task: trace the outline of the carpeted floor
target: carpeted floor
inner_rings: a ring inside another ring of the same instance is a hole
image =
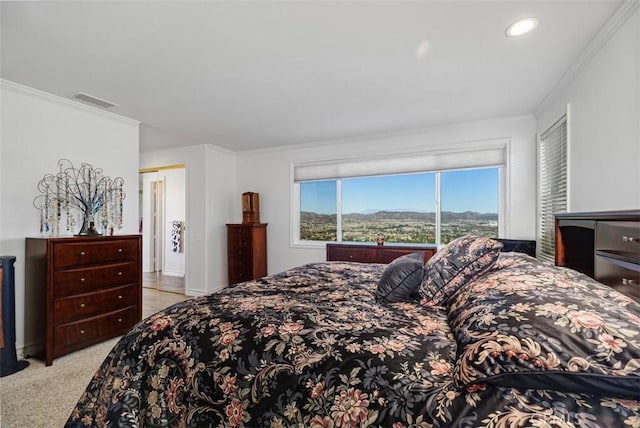
[[[63,426],[79,398],[97,369],[118,339],[116,338],[53,360],[53,366],[46,367],[43,361],[29,358],[30,365],[25,369],[19,372],[0,379],[0,427],[5,428],[57,428]]]
[[[46,367],[43,360],[29,359],[30,364],[26,369],[0,379],[0,428],[62,428],[79,398],[97,369],[118,339],[116,338],[53,360],[53,366]],[[143,317],[146,317],[170,305],[189,298],[182,294],[168,293],[149,288],[143,288]]]

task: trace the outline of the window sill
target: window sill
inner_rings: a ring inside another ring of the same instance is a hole
[[[311,249],[325,249],[327,243],[334,243],[337,241],[297,241],[290,243],[290,248]]]

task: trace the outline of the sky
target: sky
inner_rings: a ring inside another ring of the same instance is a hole
[[[369,213],[383,210],[435,212],[435,173],[422,173],[374,177],[342,179],[343,214],[356,213]],[[498,168],[479,169],[441,172],[441,183],[442,210],[455,212],[472,211],[483,213],[498,213]],[[301,183],[301,210],[325,214],[336,214],[336,180]]]

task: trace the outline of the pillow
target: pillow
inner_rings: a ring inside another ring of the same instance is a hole
[[[384,270],[378,283],[376,294],[376,301],[390,303],[409,300],[412,294],[414,294],[421,282],[422,278],[422,272],[424,261],[424,252],[419,252],[402,256],[393,260]]]
[[[428,260],[424,267],[423,278],[419,290],[419,295],[432,304],[439,305],[446,305],[452,296],[473,278],[488,270],[497,261],[502,244],[492,239],[470,234],[453,240]]]
[[[536,241],[534,240],[507,239],[504,238],[493,238],[503,244],[503,249],[502,247],[501,252],[517,252],[526,254],[532,257],[536,257]]]
[[[525,389],[543,389],[567,392],[594,394],[609,397],[640,399],[640,304],[610,288],[576,271],[551,265],[519,253],[502,253],[492,271],[479,278],[452,299],[449,309],[448,319],[457,342],[458,353],[453,373],[454,384],[460,389],[472,390],[483,384]]]

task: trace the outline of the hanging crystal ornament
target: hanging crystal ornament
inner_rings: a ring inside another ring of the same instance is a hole
[[[124,180],[120,177],[113,179],[104,175],[102,168],[94,168],[91,164],[83,163],[77,169],[68,159],[59,159],[59,171],[56,175],[46,174],[39,182],[37,187],[40,193],[33,201],[34,205],[40,212],[40,227],[41,233],[50,233],[54,236],[58,236],[60,223],[64,214],[67,232],[75,233],[75,212],[82,218],[82,228],[76,236],[92,236],[101,234],[96,228],[95,215],[99,215],[99,227],[104,234],[115,226],[118,230],[122,228],[122,202],[125,197],[123,189]],[[117,208],[111,201],[119,200]]]

